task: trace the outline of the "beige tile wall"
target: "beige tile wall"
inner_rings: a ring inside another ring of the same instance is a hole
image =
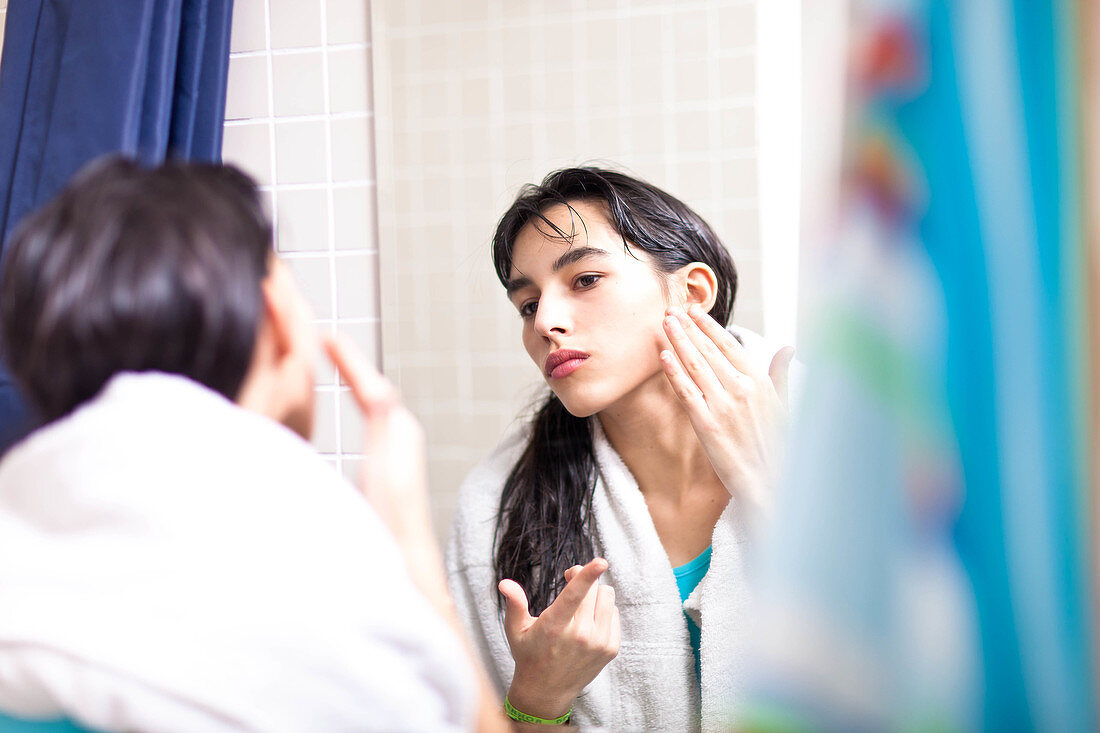
[[[276,251],[290,267],[313,308],[319,328],[345,331],[377,362],[379,337],[378,251],[375,221],[376,179],[373,160],[373,118],[371,94],[370,0],[235,0],[223,156],[252,174],[269,197],[276,231]],[[332,367],[319,361],[315,446],[350,475],[357,469],[361,448],[361,430],[347,390],[338,384]]]
[[[466,473],[496,442],[515,416],[539,394],[541,379],[520,345],[520,320],[506,300],[490,266],[489,241],[495,223],[522,183],[537,180],[553,168],[585,162],[614,163],[669,190],[697,208],[725,239],[742,274],[735,320],[757,330],[762,324],[757,207],[755,108],[755,0],[374,0],[378,129],[384,365],[427,428],[436,529],[446,528],[456,490]]]

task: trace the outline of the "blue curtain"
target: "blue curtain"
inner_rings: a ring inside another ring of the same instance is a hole
[[[85,162],[108,152],[122,152],[150,165],[172,158],[217,162],[220,158],[233,0],[20,0],[9,3],[0,71],[0,247],[5,244],[22,217],[52,197]],[[31,423],[6,373],[0,370],[0,452],[26,431]]]

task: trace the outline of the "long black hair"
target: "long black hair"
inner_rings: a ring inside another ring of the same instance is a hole
[[[595,554],[591,535],[587,530],[596,478],[596,463],[589,419],[573,416],[552,393],[534,416],[528,445],[507,478],[502,492],[495,536],[495,568],[498,579],[512,578],[526,590],[532,615],[543,612],[564,586],[564,570],[575,564],[584,564]],[[564,232],[545,216],[550,207],[585,201],[602,205],[609,224],[619,233],[628,252],[635,247],[647,253],[658,272],[668,274],[697,261],[711,266],[717,277],[717,298],[709,314],[725,326],[732,314],[738,275],[728,251],[707,223],[684,203],[651,184],[615,171],[591,167],[575,167],[552,172],[539,184],[526,185],[498,223],[492,244],[495,271],[502,284],[509,282],[516,238],[528,222],[571,243],[577,232]]]

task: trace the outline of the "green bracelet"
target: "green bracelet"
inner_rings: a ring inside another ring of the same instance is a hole
[[[573,706],[563,715],[555,719],[545,719],[522,712],[516,709],[510,702],[506,696],[504,702],[504,709],[509,718],[514,720],[533,724],[554,725],[564,725],[570,720],[573,710]]]

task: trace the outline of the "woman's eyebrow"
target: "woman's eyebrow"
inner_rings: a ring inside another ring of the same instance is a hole
[[[533,284],[531,279],[525,276],[521,276],[513,279],[510,279],[505,286],[507,294],[510,297],[517,291],[525,288]]]
[[[609,256],[605,250],[588,246],[570,249],[559,257],[552,265],[552,271],[557,272],[569,265],[587,258],[605,258]],[[532,285],[532,280],[524,275],[507,281],[506,292],[510,296],[515,292]]]
[[[554,263],[552,267],[553,271],[557,272],[569,265],[589,257],[607,257],[608,253],[602,249],[585,246],[584,247],[572,248],[560,256]]]

